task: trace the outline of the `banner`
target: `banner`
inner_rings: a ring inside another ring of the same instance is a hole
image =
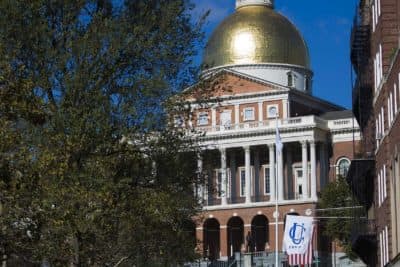
[[[299,254],[304,254],[307,252],[310,242],[312,242],[313,228],[313,219],[314,218],[310,217],[287,215],[286,218],[286,223],[283,240],[284,249],[285,249],[288,255]]]

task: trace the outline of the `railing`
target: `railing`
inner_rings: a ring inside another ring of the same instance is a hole
[[[343,127],[352,128],[354,124],[354,127],[358,127],[358,123],[355,119],[351,118],[345,118],[347,119],[343,119],[328,121],[328,126],[331,130],[340,129],[345,128]]]
[[[252,129],[262,129],[275,128],[277,123],[280,128],[290,127],[313,126],[319,126],[325,128],[326,126],[326,121],[318,117],[314,116],[305,116],[303,117],[297,117],[277,120],[273,119],[261,121],[241,122],[243,123],[233,124],[229,123],[224,125],[204,126],[194,127],[195,131],[204,133],[209,134],[227,133],[237,131],[247,130]]]
[[[256,252],[254,253],[250,253],[240,254],[237,259],[231,259],[228,261],[216,260],[218,261],[211,261],[203,260],[193,263],[185,264],[184,267],[244,267],[248,266],[259,267],[289,267],[287,254],[280,252],[278,256],[278,266],[276,266],[276,262],[275,253],[261,252]],[[318,255],[314,255],[313,266],[329,266],[334,255],[326,253],[318,253]]]

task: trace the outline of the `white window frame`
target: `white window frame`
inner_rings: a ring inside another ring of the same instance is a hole
[[[245,174],[246,169],[247,168],[243,166],[238,168],[239,170],[239,196],[241,197],[245,197],[246,195],[246,190],[243,191],[243,195],[242,192],[242,170]],[[252,165],[250,168],[250,182],[251,192],[251,196],[254,196],[254,180],[253,182],[254,176],[254,168]],[[246,184],[245,185],[246,187]]]
[[[231,129],[232,125],[232,110],[228,109],[226,109],[220,112],[220,126],[224,129],[226,130]],[[230,120],[229,119],[229,123],[228,125],[224,125],[222,122],[222,114],[229,114]]]
[[[197,124],[199,126],[205,126],[209,125],[209,116],[208,112],[200,112],[198,113]],[[206,121],[205,122],[200,119],[202,118],[206,118]]]
[[[294,192],[299,198],[303,196],[304,194],[305,189],[304,188],[304,172],[302,167],[302,163],[296,163],[292,165],[292,172],[294,175]],[[299,180],[298,182],[299,177],[297,175],[297,170],[299,170],[303,171],[301,180],[302,179],[301,183],[302,187],[302,194],[300,195],[298,191]],[[311,170],[310,172],[311,167],[311,163],[309,161],[307,164],[307,168],[308,172],[306,175],[308,174],[307,181],[311,181]],[[309,186],[309,183],[306,184]]]
[[[267,117],[268,119],[272,119],[276,117],[277,116],[279,116],[279,105],[277,104],[273,104],[271,105],[267,105]],[[271,108],[275,108],[276,110],[276,114],[272,114],[270,111]]]
[[[243,121],[254,121],[255,119],[255,108],[253,107],[247,107],[243,109]],[[252,116],[249,118],[246,117],[246,113],[247,111],[251,111],[252,112]]]
[[[263,181],[264,185],[264,189],[263,192],[265,196],[269,196],[271,195],[270,180],[271,182],[270,178],[271,180],[270,171],[270,166],[268,163],[267,165],[263,165],[262,167],[264,172]],[[266,175],[268,172],[268,181],[269,193],[266,192],[267,186],[266,179]]]
[[[340,157],[336,162],[336,176],[337,178],[340,174],[340,165],[341,161],[345,160],[346,161],[349,163],[349,167],[351,163],[351,162],[349,158],[345,157]],[[346,178],[345,176],[344,178]],[[348,170],[347,171],[348,173]]]
[[[396,115],[398,111],[398,107],[397,96],[397,86],[395,82],[394,87],[394,114]]]
[[[216,197],[217,199],[221,199],[222,197],[222,169],[215,169],[215,173],[216,193]],[[226,169],[227,188],[227,192],[225,192],[226,197],[229,198],[231,194],[231,173],[229,168]],[[221,173],[221,182],[219,182],[219,178]]]

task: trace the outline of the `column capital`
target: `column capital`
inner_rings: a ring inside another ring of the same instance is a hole
[[[316,141],[314,140],[310,140],[309,142],[310,146],[315,146],[316,145]]]
[[[250,151],[250,147],[248,144],[247,146],[243,146],[243,149],[246,151]]]
[[[301,140],[300,142],[302,146],[306,146],[308,142],[307,140]]]
[[[219,150],[221,153],[225,153],[226,152],[226,148],[224,147],[220,147]]]
[[[269,143],[267,144],[270,149],[273,149],[275,147],[275,143]]]

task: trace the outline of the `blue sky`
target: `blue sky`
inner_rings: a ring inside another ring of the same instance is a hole
[[[350,59],[349,42],[351,26],[355,12],[357,0],[336,0],[332,1],[324,0],[275,0],[275,9],[291,20],[298,28],[303,35],[310,51],[312,68],[314,72],[314,81],[313,85],[314,95],[347,108],[351,108],[351,96]],[[208,22],[204,29],[208,37],[214,29],[225,17],[234,12],[235,0],[194,0],[196,7],[195,14],[199,14],[209,9],[211,13],[208,19]]]

